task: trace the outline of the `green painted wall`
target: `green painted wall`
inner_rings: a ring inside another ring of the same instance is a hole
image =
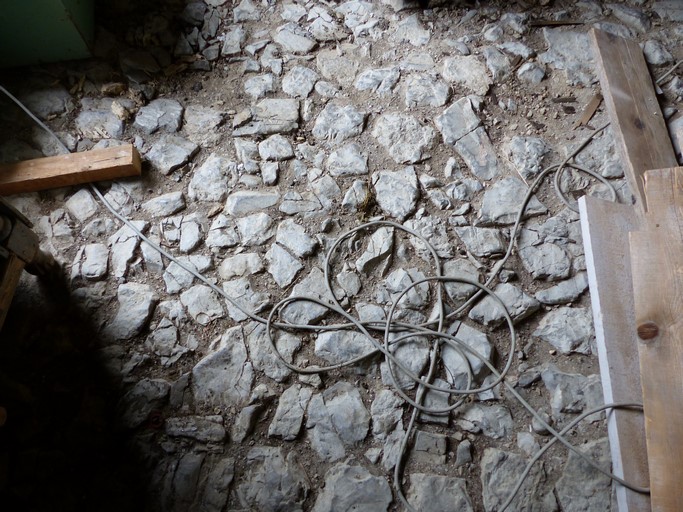
[[[83,58],[90,55],[89,46],[92,42],[94,30],[93,0],[0,0],[0,67],[10,67]]]

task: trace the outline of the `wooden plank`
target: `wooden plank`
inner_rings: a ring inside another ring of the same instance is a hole
[[[645,220],[645,230],[631,233],[630,242],[635,311],[649,465],[652,511],[678,512],[683,510],[683,493],[680,488],[683,476],[683,168],[647,171],[644,189],[649,207]]]
[[[141,171],[140,157],[136,149],[130,144],[120,146],[55,156],[0,165],[0,195],[9,195],[18,193],[31,192],[48,189],[131,176],[140,175]]]
[[[632,191],[640,208],[645,211],[647,206],[643,183],[643,175],[647,170],[669,168],[678,165],[668,132],[654,89],[651,77],[641,49],[637,42],[624,39],[603,31],[592,29],[591,33],[602,91],[613,128],[615,140],[625,166],[625,173]]]
[[[629,232],[639,229],[639,220],[635,209],[629,205],[619,204],[584,195],[579,201],[582,231],[590,291],[604,400],[608,403],[640,401],[641,392],[640,371],[636,334],[633,326],[634,308],[629,247]],[[648,464],[643,415],[638,411],[616,410],[608,415],[608,431],[614,474],[631,483],[644,487],[649,485]],[[634,492],[616,483],[617,502],[620,512],[638,512],[650,510],[650,496]]]
[[[7,259],[0,259],[0,332],[1,330],[13,298],[16,287],[21,277],[24,266],[24,262],[15,255],[11,254]]]

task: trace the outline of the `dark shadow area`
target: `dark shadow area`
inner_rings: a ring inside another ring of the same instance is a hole
[[[145,509],[146,487],[149,480],[144,461],[129,442],[130,433],[117,428],[117,405],[121,391],[119,384],[107,372],[97,357],[97,349],[105,343],[86,315],[71,298],[65,284],[27,286],[26,275],[18,289],[0,338],[0,407],[6,408],[6,422],[0,429],[0,509],[8,511],[133,511]]]

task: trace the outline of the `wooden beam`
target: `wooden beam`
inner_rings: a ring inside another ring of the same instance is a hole
[[[42,158],[0,165],[0,195],[8,195],[20,193],[31,192],[104,180],[140,175],[141,171],[141,163],[139,153],[130,143],[120,146]]]
[[[637,42],[624,39],[603,31],[592,29],[591,33],[602,92],[613,128],[614,137],[624,163],[626,176],[639,208],[645,211],[647,206],[642,177],[647,170],[669,168],[678,165],[668,132],[654,89],[651,77],[641,49]]]
[[[16,287],[21,277],[22,272],[24,268],[24,262],[14,254],[10,254],[8,258],[0,258],[0,331],[1,331],[12,301]]]
[[[629,232],[639,229],[638,215],[632,206],[615,203],[584,195],[579,201],[582,231],[590,291],[604,400],[608,403],[641,402],[640,368],[636,334],[633,326],[634,306],[629,245]],[[614,474],[630,482],[645,488],[649,486],[648,464],[643,414],[639,411],[616,410],[608,414],[608,432]],[[650,496],[634,492],[619,484],[615,484],[619,512],[646,512],[650,510]]]
[[[631,233],[630,240],[636,327],[638,342],[650,479],[652,510],[658,512],[678,512],[683,510],[683,493],[680,488],[683,475],[683,167],[671,169],[648,171],[645,175],[645,191],[648,207],[644,230]]]

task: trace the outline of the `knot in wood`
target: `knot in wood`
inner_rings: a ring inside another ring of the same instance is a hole
[[[644,341],[648,341],[653,339],[659,335],[659,327],[653,322],[649,321],[641,324],[637,326],[637,334],[640,339]]]

